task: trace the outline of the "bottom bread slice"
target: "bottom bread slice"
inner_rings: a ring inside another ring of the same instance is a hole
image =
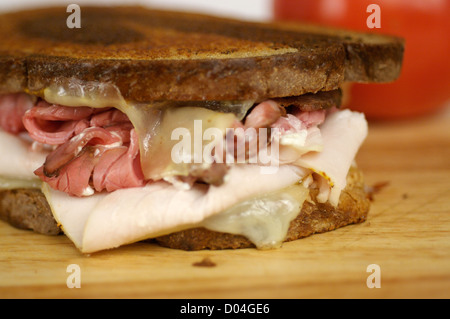
[[[299,214],[291,223],[285,241],[291,241],[317,233],[329,231],[348,225],[365,221],[370,207],[370,203],[364,189],[363,175],[359,169],[352,167],[347,177],[347,185],[341,194],[338,206],[335,207],[328,203],[318,203],[316,197],[318,193],[317,189],[312,188],[310,192],[311,200],[305,201]],[[53,216],[43,193],[36,189],[17,189],[0,191],[0,218],[17,228],[28,229],[47,235],[56,235],[62,233]],[[216,249],[233,249],[254,247],[253,243],[243,236],[212,231],[198,227],[177,232],[155,238],[154,241],[163,246],[176,249],[189,250]]]
[[[32,230],[38,233],[49,235],[57,235],[62,232],[54,218],[49,205],[43,193],[38,189],[15,189],[11,190],[5,190],[0,192],[0,218],[16,228]]]

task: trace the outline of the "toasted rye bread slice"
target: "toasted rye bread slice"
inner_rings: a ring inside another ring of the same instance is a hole
[[[333,230],[346,225],[365,221],[368,213],[370,204],[364,189],[362,173],[357,168],[351,168],[347,178],[347,185],[341,195],[339,204],[337,208],[327,203],[321,204],[316,202],[317,189],[311,189],[311,201],[305,202],[299,215],[292,221],[285,241],[291,241],[317,233]],[[28,189],[10,190],[0,192],[0,218],[17,228],[34,230],[36,232],[48,235],[55,235],[62,232],[53,217],[49,206],[42,192],[38,190]],[[186,250],[246,248],[255,246],[243,236],[212,231],[202,228],[194,228],[155,238],[155,242],[166,247]]]
[[[41,191],[37,189],[18,189],[14,190],[8,190],[0,191],[0,218],[16,228],[32,230],[38,233],[49,235],[56,235],[61,233],[61,229],[58,227],[57,223],[53,217],[51,210],[45,197]]]
[[[367,34],[291,24],[246,22],[202,15],[152,10],[141,7],[82,7],[81,16],[82,25],[80,29],[70,29],[65,25],[68,14],[65,7],[41,9],[2,14],[0,21],[0,93],[27,91],[42,96],[42,90],[53,84],[69,84],[75,79],[84,82],[110,83],[118,88],[125,99],[139,101],[172,100],[253,100],[258,101],[268,98],[293,96],[337,89],[344,81],[387,82],[395,80],[400,72],[403,55],[404,44],[402,39],[395,37]]]

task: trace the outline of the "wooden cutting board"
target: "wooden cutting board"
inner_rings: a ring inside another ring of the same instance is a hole
[[[186,252],[168,249],[146,243],[140,243],[87,256],[80,254],[65,236],[49,237],[15,229],[0,221],[0,298],[250,298],[450,298],[450,115],[448,111],[432,117],[393,123],[371,123],[369,136],[359,153],[357,161],[365,173],[367,184],[382,186],[375,195],[367,222],[284,244],[280,250],[259,251],[254,249]],[[381,288],[368,288],[367,281],[370,275],[377,276]],[[79,273],[79,281],[69,280],[69,284],[80,283],[80,288],[68,288],[67,281]],[[368,272],[368,265],[379,265],[378,271]],[[79,272],[68,271],[68,265],[77,265]],[[210,262],[201,263],[206,257]]]

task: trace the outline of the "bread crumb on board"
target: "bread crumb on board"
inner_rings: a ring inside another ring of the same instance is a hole
[[[209,257],[205,257],[199,262],[194,262],[192,265],[196,267],[215,267],[216,265]]]

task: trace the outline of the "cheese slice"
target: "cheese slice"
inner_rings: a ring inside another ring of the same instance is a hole
[[[212,129],[218,131],[217,137],[213,139],[212,143],[218,145],[224,137],[226,128],[232,127],[233,123],[236,119],[235,115],[230,113],[222,113],[199,107],[182,107],[178,108],[170,108],[161,111],[161,115],[157,127],[153,127],[147,123],[143,123],[145,118],[152,118],[143,116],[142,111],[148,112],[152,109],[142,110],[142,109],[137,112],[139,120],[132,120],[141,141],[141,164],[143,173],[147,179],[158,180],[175,176],[188,176],[190,172],[190,166],[194,163],[200,163],[207,166],[208,158],[204,153],[205,147],[210,144],[207,142],[203,142],[205,132]],[[182,147],[179,157],[180,161],[174,161],[174,151],[176,146],[181,144],[188,147]],[[177,135],[177,131],[184,134]],[[208,163],[212,163],[211,159]]]
[[[60,81],[43,90],[46,102],[69,106],[87,106],[97,108],[114,107],[126,114],[132,123],[138,135],[139,142],[142,171],[146,179],[156,180],[169,179],[174,176],[188,176],[190,164],[204,157],[203,150],[209,142],[206,142],[198,147],[198,137],[202,143],[205,132],[214,129],[219,131],[221,136],[225,136],[225,129],[232,127],[234,121],[241,119],[249,108],[253,105],[253,101],[206,101],[192,102],[161,101],[145,103],[135,103],[125,100],[117,87],[111,84],[92,81],[83,82],[73,79]],[[192,158],[191,162],[184,161],[175,163],[171,152],[179,137],[172,135],[178,129],[182,128],[196,136],[184,137],[189,140],[191,153],[184,156]],[[195,126],[195,122],[200,122],[200,130]]]
[[[281,246],[286,237],[291,221],[297,217],[302,208],[303,202],[309,197],[309,190],[300,184],[296,184],[280,190],[261,195],[251,199],[241,202],[222,212],[209,217],[200,223],[201,226],[214,231],[242,235],[254,243],[258,249],[267,249]]]
[[[1,177],[0,175],[0,190],[7,190],[24,188],[35,189],[40,189],[41,187],[42,182],[38,179],[29,179],[31,180],[25,179],[9,178]]]

